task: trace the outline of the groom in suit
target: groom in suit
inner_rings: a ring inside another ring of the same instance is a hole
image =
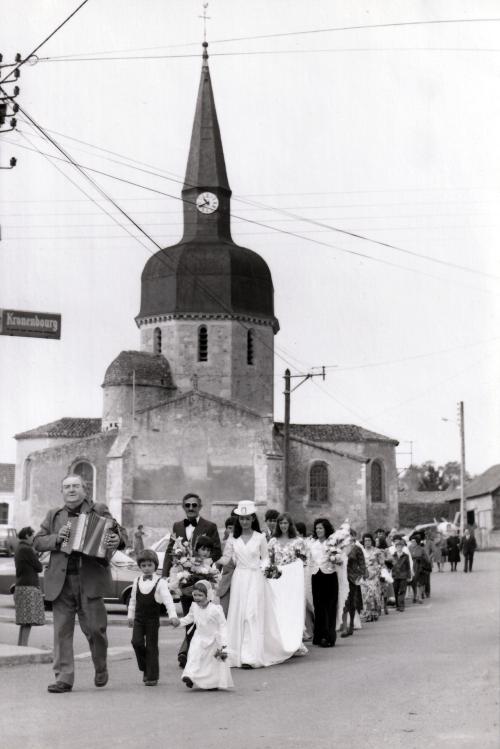
[[[196,549],[196,539],[201,536],[208,536],[213,542],[213,549],[212,558],[215,563],[221,556],[221,542],[216,524],[201,517],[200,513],[202,505],[202,500],[197,494],[189,493],[182,498],[182,506],[186,516],[185,519],[174,523],[168,546],[165,554],[162,575],[168,578],[172,564],[172,551],[176,537],[181,538],[190,542],[192,549]],[[184,668],[186,664],[190,640],[194,630],[184,640],[178,652],[179,667]],[[188,613],[192,600],[191,596],[181,595],[181,604],[184,616]]]

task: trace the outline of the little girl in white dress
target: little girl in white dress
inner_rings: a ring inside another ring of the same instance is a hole
[[[193,587],[193,602],[187,615],[179,620],[179,625],[188,627],[194,623],[196,629],[190,644],[186,666],[182,675],[182,680],[188,688],[196,687],[202,689],[228,689],[234,686],[227,660],[227,631],[226,622],[221,606],[213,602],[213,590],[211,585],[208,581],[202,580],[195,583]]]

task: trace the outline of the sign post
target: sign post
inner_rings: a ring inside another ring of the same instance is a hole
[[[0,335],[56,339],[61,339],[61,315],[56,313],[50,313],[26,311],[7,309],[0,309]]]

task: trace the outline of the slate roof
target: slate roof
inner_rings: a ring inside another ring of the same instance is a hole
[[[57,438],[81,438],[90,436],[101,432],[102,419],[98,418],[82,418],[64,417],[58,420],[15,435],[15,439]]]
[[[290,435],[315,442],[386,442],[395,445],[400,444],[397,440],[365,429],[356,425],[348,424],[290,424]],[[276,422],[274,426],[283,432],[283,422]]]
[[[0,492],[9,493],[14,492],[15,474],[15,464],[0,463]]]
[[[163,355],[142,351],[129,350],[121,352],[108,367],[105,374],[103,386],[120,385],[132,385],[135,371],[135,385],[142,385],[170,388],[174,388],[169,362]]]
[[[468,483],[465,488],[465,496],[468,498],[476,497],[492,493],[500,488],[500,463],[489,468],[485,472]],[[455,499],[460,498],[460,491],[456,489],[450,499]]]
[[[401,490],[398,495],[398,499],[399,503],[412,504],[432,504],[443,503],[455,497],[455,491],[429,491],[407,490]]]

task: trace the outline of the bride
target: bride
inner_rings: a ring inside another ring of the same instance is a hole
[[[268,579],[266,587],[266,616],[272,635],[271,642],[266,642],[269,657],[283,660],[293,655],[302,655],[308,652],[302,643],[305,609],[305,588],[304,565],[307,555],[306,543],[298,535],[290,514],[284,513],[278,517],[276,529],[268,545],[268,552],[271,562],[280,567],[281,575],[278,579]]]
[[[235,567],[231,583],[231,593],[227,620],[229,660],[230,667],[257,668],[277,664],[289,658],[300,648],[304,617],[304,577],[300,560],[299,566],[295,566],[296,552],[290,564],[283,563],[282,579],[276,580],[266,580],[262,570],[269,562],[268,550],[265,537],[260,531],[253,501],[240,501],[235,511],[236,521],[232,538],[227,540],[223,555],[216,565],[223,566],[232,561]],[[271,553],[282,559],[290,552],[290,539],[286,538],[287,543],[282,543]],[[296,606],[291,606],[287,599],[298,582],[298,591],[295,595]],[[288,623],[287,618],[292,610],[293,614]]]

